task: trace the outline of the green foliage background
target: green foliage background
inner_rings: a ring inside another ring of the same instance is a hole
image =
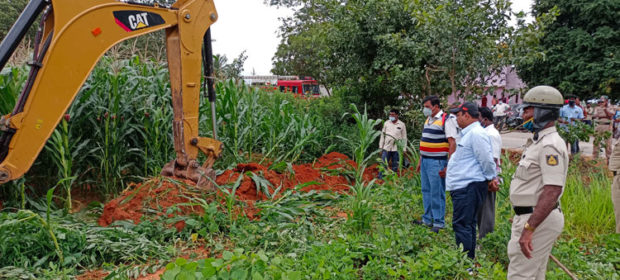
[[[522,79],[529,84],[544,84],[556,86],[562,93],[576,95],[583,99],[604,94],[609,95],[614,99],[620,98],[620,89],[618,85],[618,77],[620,77],[620,24],[618,20],[618,14],[620,10],[620,2],[613,0],[580,1],[574,0],[551,1],[547,0],[536,0],[533,7],[534,15],[538,16],[548,12],[555,7],[559,14],[555,22],[549,25],[544,35],[540,41],[540,48],[545,55],[534,60],[517,62],[517,68]]]
[[[371,116],[380,116],[386,106],[406,106],[411,109],[412,104],[420,101],[422,97],[433,94],[444,95],[460,92],[469,92],[476,94],[495,89],[485,87],[488,78],[514,62],[542,55],[535,47],[547,22],[553,20],[553,13],[543,14],[533,24],[525,24],[522,19],[525,15],[512,13],[509,1],[501,0],[484,1],[390,0],[350,1],[329,0],[301,1],[266,1],[271,4],[297,7],[293,16],[284,20],[281,28],[282,40],[274,57],[273,74],[300,74],[313,76],[336,91],[342,87],[347,93],[346,100],[361,106],[367,103]],[[509,18],[514,15],[519,20],[516,26],[509,24]]]

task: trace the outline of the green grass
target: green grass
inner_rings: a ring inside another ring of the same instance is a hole
[[[85,268],[101,267],[104,262],[111,264],[107,270],[125,280],[131,275],[154,270],[179,255],[172,244],[189,238],[194,233],[201,237],[197,242],[208,248],[212,257],[202,261],[174,261],[164,278],[189,272],[199,272],[205,275],[219,275],[219,279],[246,279],[242,276],[268,279],[309,279],[505,279],[507,261],[505,249],[510,235],[510,213],[507,191],[503,189],[498,195],[498,209],[496,231],[482,241],[477,261],[480,265],[472,278],[465,270],[474,265],[454,243],[454,234],[450,227],[436,235],[426,228],[412,225],[411,221],[423,213],[422,200],[418,176],[398,176],[392,175],[384,185],[358,186],[359,190],[348,195],[339,195],[322,192],[303,193],[289,190],[271,200],[261,202],[256,205],[262,211],[261,219],[253,222],[242,217],[231,217],[224,204],[206,202],[210,198],[193,200],[205,209],[205,216],[176,217],[184,220],[188,226],[180,234],[157,222],[145,222],[136,226],[121,221],[116,228],[103,228],[52,212],[50,223],[59,243],[67,264],[58,265],[56,252],[45,228],[29,220],[17,225],[16,221],[27,217],[16,214],[0,212],[0,233],[3,255],[14,255],[0,275],[30,275],[34,278],[51,279],[78,274]],[[601,235],[593,241],[574,239],[566,232],[555,246],[553,253],[581,279],[617,279],[620,260],[620,239],[615,235]],[[548,279],[567,279],[561,270],[553,264],[549,264]],[[333,217],[334,211],[349,211],[354,214],[347,219]],[[46,259],[45,264],[36,264],[38,259]],[[513,169],[507,162],[506,171]],[[29,244],[34,250],[28,250],[25,244]],[[362,206],[354,204],[363,201]]]
[[[478,251],[476,274],[471,277],[465,269],[475,266],[455,244],[453,232],[450,227],[451,215],[449,210],[447,216],[448,228],[436,235],[426,228],[412,225],[411,221],[422,214],[422,199],[418,175],[398,177],[395,173],[386,177],[386,184],[369,187],[362,185],[354,185],[351,194],[337,200],[329,207],[351,212],[347,220],[331,218],[333,213],[322,206],[325,201],[312,196],[293,201],[299,206],[315,203],[313,212],[289,210],[287,205],[265,202],[267,213],[260,221],[241,221],[229,232],[228,237],[233,245],[227,248],[214,246],[215,251],[244,261],[229,263],[228,269],[222,270],[222,262],[216,262],[218,279],[228,279],[227,273],[234,273],[238,276],[249,275],[253,271],[260,271],[261,279],[280,279],[283,274],[306,276],[292,279],[506,279],[507,260],[506,245],[510,237],[512,210],[508,196],[511,176],[516,168],[505,156],[503,166],[505,180],[498,194],[496,230],[480,242],[482,249]],[[612,213],[608,207],[600,207],[601,219],[588,219],[585,212],[571,210],[581,204],[610,199],[603,187],[598,191],[584,191],[576,189],[585,187],[569,180],[564,196],[563,207],[567,222],[564,233],[554,247],[553,254],[581,279],[620,279],[620,239],[607,225],[606,217]],[[574,225],[585,226],[594,230],[591,238],[582,239],[574,237],[571,231]],[[570,279],[559,267],[550,262],[548,266],[547,279]],[[609,179],[601,172],[591,174],[590,188],[605,184]],[[167,276],[176,275],[184,271],[183,265],[171,264]],[[569,174],[573,177],[578,173],[572,165]],[[203,268],[208,265],[198,262],[197,267]],[[260,261],[252,261],[260,255]]]
[[[611,187],[612,179],[602,172],[589,174],[590,181],[588,185],[580,173],[570,171],[561,201],[561,207],[565,216],[565,231],[566,235],[583,240],[594,241],[598,235],[612,233],[615,229],[615,218],[613,212],[613,205],[611,199]]]
[[[5,267],[0,272],[0,278],[8,277],[17,270],[23,270],[27,271],[26,275],[33,275],[32,279],[43,277],[47,273],[61,267],[67,275],[72,275],[85,268],[97,268],[106,263],[119,265],[124,263],[145,264],[154,260],[164,260],[169,259],[176,253],[167,244],[176,233],[166,228],[163,223],[151,222],[146,222],[137,226],[130,223],[120,223],[121,227],[114,227],[104,228],[80,221],[68,216],[64,216],[57,211],[53,211],[48,214],[35,212],[27,210],[22,210],[15,212],[0,211],[0,255],[0,267]]]

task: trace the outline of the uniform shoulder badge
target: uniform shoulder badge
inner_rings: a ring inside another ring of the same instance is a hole
[[[557,166],[558,164],[558,155],[546,155],[546,160],[548,165],[551,166]]]

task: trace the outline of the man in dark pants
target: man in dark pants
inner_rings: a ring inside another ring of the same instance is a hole
[[[496,175],[496,166],[492,155],[491,140],[479,122],[479,113],[477,105],[470,102],[465,102],[457,108],[451,110],[457,117],[457,124],[462,128],[461,137],[455,152],[450,158],[448,163],[446,181],[446,188],[451,194],[453,205],[453,219],[452,223],[457,245],[462,244],[464,250],[470,259],[475,259],[476,235],[477,219],[476,215],[486,197],[487,189],[492,188],[497,188]]]
[[[495,211],[496,193],[499,189],[489,189],[486,194],[486,198],[483,203],[477,214],[477,218],[479,235],[479,239],[483,239],[487,234],[494,231],[495,219]],[[480,122],[490,138],[492,148],[493,158],[496,164],[496,171],[498,175],[501,173],[500,162],[502,142],[500,133],[495,127],[493,121],[493,114],[489,108],[482,107],[479,108],[480,116]],[[500,183],[499,176],[495,179],[499,185]]]
[[[399,163],[398,145],[397,142],[401,140],[403,147],[406,147],[407,135],[405,123],[398,119],[399,115],[399,111],[393,108],[390,112],[389,119],[384,124],[380,138],[379,146],[381,150],[381,156],[383,164],[389,164],[391,161],[390,169],[395,172],[397,171]],[[383,179],[383,174],[379,173],[379,179]]]

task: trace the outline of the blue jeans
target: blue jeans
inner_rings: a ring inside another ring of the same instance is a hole
[[[387,151],[383,150],[382,153],[381,157],[383,165],[384,164],[388,164],[391,160],[391,164],[390,169],[395,172],[398,170],[399,160],[399,156],[398,151]],[[383,178],[383,175],[380,171],[378,178],[381,179]]]
[[[423,201],[424,211],[422,218],[422,222],[427,225],[430,225],[441,228],[445,227],[445,178],[441,178],[439,175],[439,171],[443,170],[447,165],[447,159],[438,159],[426,157],[421,157],[420,173],[421,179],[421,188]]]
[[[576,140],[575,142],[570,145],[571,150],[571,154],[575,154],[580,152],[579,141],[580,140]]]
[[[451,194],[453,205],[453,221],[452,223],[457,245],[462,244],[463,246],[463,251],[466,252],[469,258],[474,259],[475,257],[477,217],[477,213],[482,206],[488,190],[488,186],[486,182],[473,182],[464,188],[456,190],[450,192]]]

